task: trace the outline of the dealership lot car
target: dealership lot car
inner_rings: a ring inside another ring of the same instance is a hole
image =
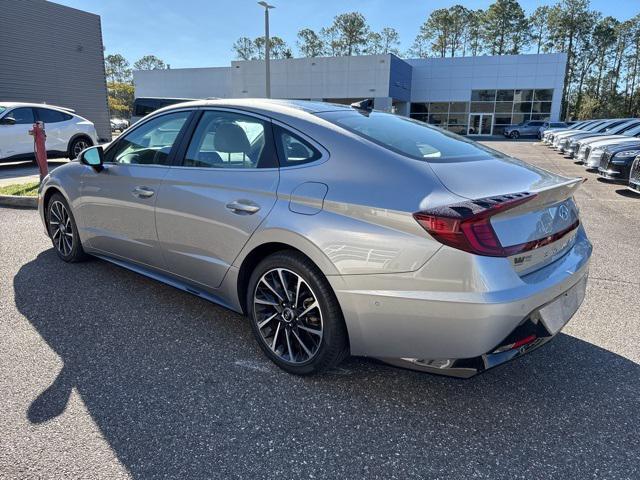
[[[505,128],[503,132],[504,136],[516,139],[522,136],[534,136],[538,134],[540,128],[547,122],[541,121],[527,121],[520,124],[512,126]]]
[[[376,357],[419,370],[468,377],[540,346],[557,334],[576,311],[584,296],[591,249],[572,196],[583,180],[555,175],[434,127],[391,114],[324,103],[257,100],[193,101],[161,109],[139,122],[109,146],[88,148],[77,161],[58,168],[42,182],[38,209],[60,259],[75,262],[89,253],[247,314],[259,346],[272,361],[290,373],[307,374],[322,371],[339,363],[348,353]]]
[[[28,134],[36,121],[44,121],[47,136],[46,141],[47,153],[49,157],[63,157],[76,158],[79,153],[86,148],[98,143],[98,137],[93,123],[67,109],[50,105],[10,102],[0,102],[0,161],[34,159],[34,152],[33,137]]]

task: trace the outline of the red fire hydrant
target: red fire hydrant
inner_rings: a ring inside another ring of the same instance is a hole
[[[33,129],[28,132],[34,137],[34,151],[36,159],[40,172],[40,181],[48,174],[48,169],[46,149],[45,143],[46,135],[43,121],[38,121],[33,124]]]

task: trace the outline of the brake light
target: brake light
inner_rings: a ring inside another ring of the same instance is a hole
[[[427,232],[440,242],[451,247],[482,256],[506,257],[542,246],[551,242],[551,237],[518,245],[506,247],[502,246],[489,220],[495,215],[514,208],[535,198],[537,194],[526,192],[518,193],[468,201],[415,213],[414,218]],[[569,229],[577,228],[576,224]]]

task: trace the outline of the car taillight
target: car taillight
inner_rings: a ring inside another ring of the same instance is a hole
[[[504,247],[501,243],[490,222],[492,217],[507,210],[512,209],[535,198],[535,193],[524,192],[512,194],[478,199],[418,212],[413,215],[417,222],[431,235],[440,242],[451,247],[482,256],[506,257],[542,246],[558,239],[569,231],[577,227],[577,222],[567,229],[547,237],[517,245]]]

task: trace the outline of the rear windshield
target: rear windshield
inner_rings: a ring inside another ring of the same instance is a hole
[[[317,115],[364,138],[395,152],[417,159],[432,162],[452,160],[475,160],[492,157],[488,150],[471,141],[452,133],[413,119],[376,111],[371,112],[347,111],[320,112]]]

